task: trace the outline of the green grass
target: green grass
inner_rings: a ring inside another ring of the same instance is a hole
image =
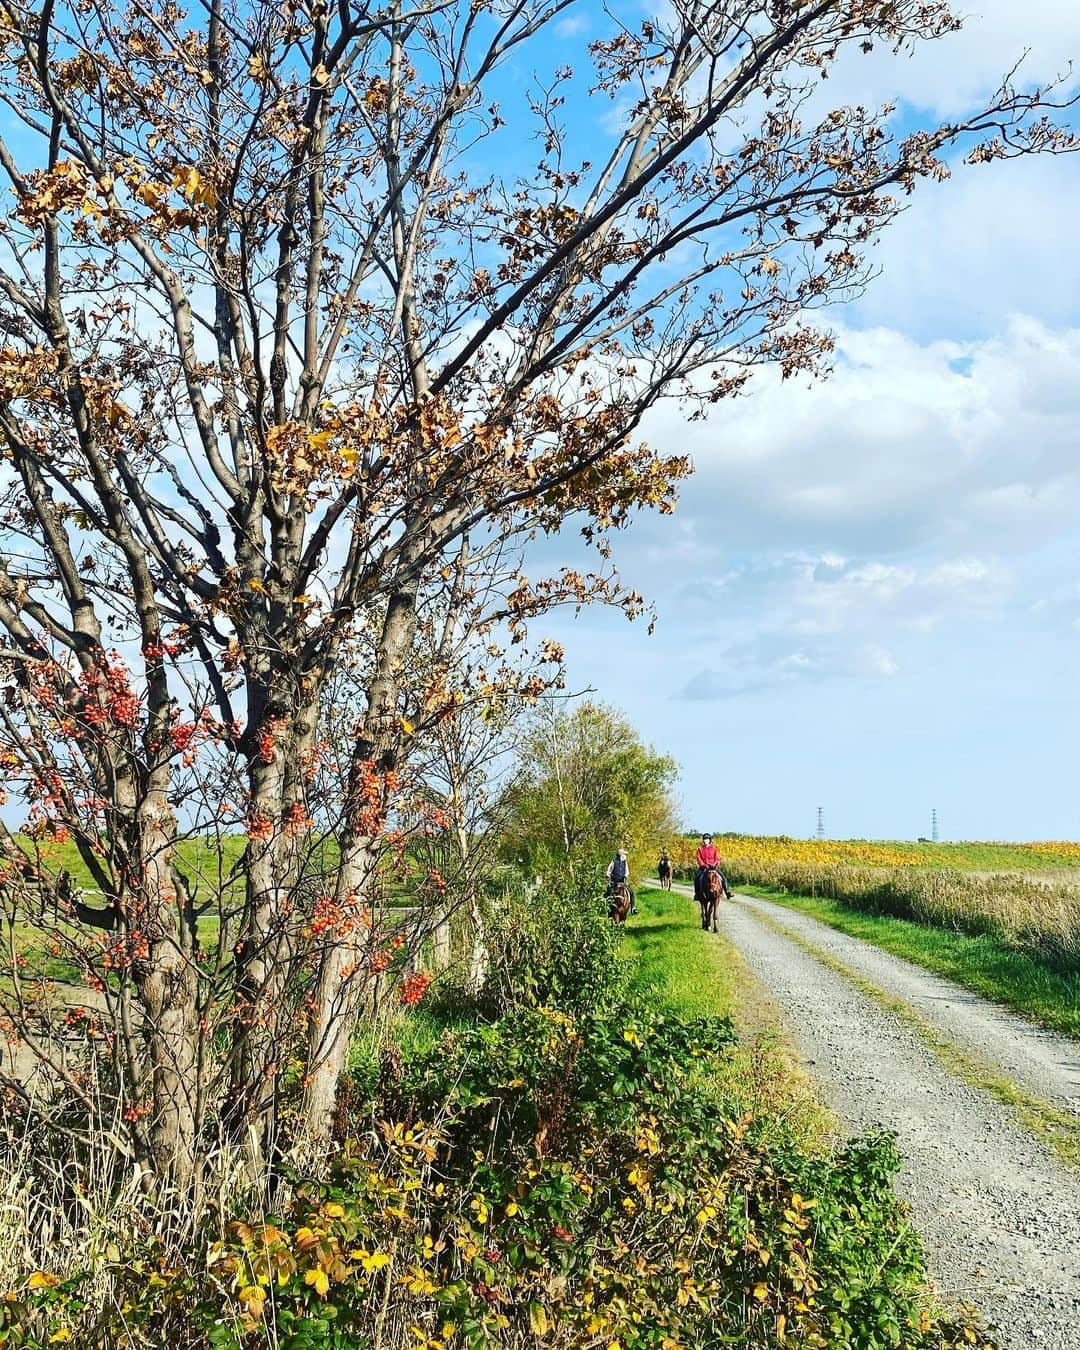
[[[697,904],[677,893],[643,888],[638,894],[640,915],[629,920],[626,931],[625,955],[632,964],[632,982],[638,990],[651,990],[658,998],[687,1015],[713,1015],[737,1017],[740,1001],[740,962],[723,938],[707,939],[701,930]]]
[[[781,1031],[779,1012],[751,973],[738,951],[725,937],[701,931],[698,906],[687,896],[644,887],[637,894],[640,915],[629,920],[625,931],[624,956],[631,966],[630,976],[633,989],[687,1016],[710,1015],[731,1017],[740,1034],[740,1045],[728,1057],[720,1086],[728,1096],[766,1125],[811,1152],[827,1149],[836,1136],[835,1122],[820,1101],[791,1044]]]
[[[1080,1039],[1080,976],[1062,973],[1011,947],[992,935],[973,936],[936,926],[867,912],[829,899],[776,892],[764,887],[746,886],[739,888],[813,917],[835,929],[866,941],[943,976],[1046,1027]]]
[[[243,878],[239,867],[248,840],[241,833],[216,837],[192,837],[181,839],[176,850],[180,866],[195,885],[198,899],[204,899],[224,886],[231,898],[238,899],[242,893]],[[77,886],[92,892],[97,886],[74,843],[46,841],[38,846],[36,855],[44,867],[52,872],[67,871]],[[388,864],[383,884],[384,903],[388,908],[407,907],[415,903],[414,890],[420,875],[416,866],[404,877],[392,872]],[[330,871],[337,865],[338,852],[335,840],[327,839],[315,845],[309,866]],[[20,845],[32,856],[36,846],[27,838],[19,836]]]

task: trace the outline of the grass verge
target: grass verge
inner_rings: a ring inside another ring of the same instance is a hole
[[[989,935],[975,936],[928,924],[868,912],[825,898],[792,894],[760,886],[745,885],[740,890],[806,914],[845,934],[861,939],[945,977],[1050,1029],[1080,1040],[1080,977],[1061,973]]]
[[[695,903],[680,893],[644,888],[638,892],[639,916],[628,921],[624,946],[625,959],[631,963],[632,987],[685,1015],[730,1016],[740,1034],[740,1045],[727,1056],[721,1086],[758,1118],[774,1120],[793,1133],[804,1148],[815,1152],[826,1148],[836,1139],[836,1122],[817,1097],[811,1080],[801,1067],[796,1053],[781,1029],[779,1013],[734,946],[721,935],[703,934]]]

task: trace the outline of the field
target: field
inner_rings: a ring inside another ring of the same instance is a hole
[[[725,834],[715,840],[729,878],[737,884],[762,886],[781,893],[820,897],[844,905],[977,936],[988,935],[1063,974],[1080,975],[1080,843],[1003,844],[999,843],[921,844],[895,842],[806,840]],[[682,864],[693,847],[690,839],[678,841],[677,860]]]
[[[715,839],[731,882],[806,911],[837,928],[873,942],[1067,1034],[1080,1035],[1080,845],[1066,841],[1025,844],[806,840],[726,834]],[[680,862],[697,841],[685,840],[676,854]]]
[[[799,839],[783,836],[762,836],[726,834],[714,836],[717,846],[728,865],[742,864],[764,865],[774,863],[833,866],[951,870],[963,872],[1020,872],[1026,874],[1046,873],[1060,878],[1073,871],[1080,881],[1080,842],[1054,841],[1023,843],[993,842],[937,842]],[[688,863],[700,836],[689,836],[680,842],[678,860]]]

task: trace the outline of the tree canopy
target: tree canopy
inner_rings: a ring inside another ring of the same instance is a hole
[[[504,852],[509,859],[524,860],[534,869],[592,861],[625,847],[636,870],[651,865],[660,847],[669,843],[677,828],[673,788],[677,775],[677,762],[643,744],[633,726],[613,709],[589,701],[571,710],[549,708],[534,717],[519,746],[519,775],[507,790],[508,820],[504,830]]]

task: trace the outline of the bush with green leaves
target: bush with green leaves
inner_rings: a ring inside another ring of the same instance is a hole
[[[493,909],[488,940],[492,958],[484,996],[489,1007],[499,1012],[516,1005],[555,1006],[574,1013],[598,1008],[619,994],[624,982],[624,968],[619,956],[620,930],[610,922],[602,877],[598,874],[584,895],[570,878],[555,878],[533,891],[508,891]]]
[[[235,1225],[210,1254],[215,1293],[201,1308],[209,1343],[234,1350],[261,1345],[271,1316],[281,1350],[358,1350],[379,1344],[434,1350],[496,1346],[591,1347],[656,1350],[725,1345],[918,1350],[985,1343],[972,1327],[935,1318],[927,1312],[920,1246],[890,1185],[899,1160],[888,1137],[856,1140],[827,1158],[809,1160],[777,1141],[714,1090],[715,1069],[733,1039],[729,1023],[716,1019],[683,1020],[635,1002],[575,1017],[558,1008],[517,1008],[496,1022],[452,1033],[405,1067],[394,1088],[395,1121],[375,1124],[386,1102],[375,1102],[368,1121],[322,1183],[303,1182],[289,1211],[260,1226]]]

